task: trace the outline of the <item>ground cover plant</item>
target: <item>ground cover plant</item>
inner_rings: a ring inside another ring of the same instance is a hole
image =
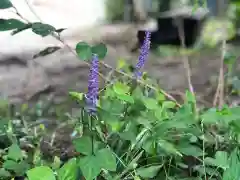
[[[122,73],[122,76],[112,75],[104,89],[99,89],[98,76],[99,63],[104,63],[104,58],[107,53],[107,48],[104,44],[90,45],[85,42],[78,42],[75,51],[80,59],[90,64],[88,92],[69,92],[70,98],[78,103],[79,112],[76,116],[69,113],[54,116],[67,116],[72,120],[73,128],[71,134],[71,143],[74,153],[70,156],[64,156],[70,145],[66,145],[57,153],[50,153],[51,157],[46,157],[42,150],[44,136],[47,132],[47,122],[39,118],[52,114],[56,110],[50,111],[49,106],[39,103],[31,108],[24,103],[19,110],[14,111],[7,101],[1,101],[0,112],[1,123],[0,128],[1,133],[0,154],[1,161],[0,166],[0,179],[57,180],[73,180],[82,179],[91,180],[96,179],[117,180],[132,179],[136,180],[151,179],[182,180],[236,180],[240,178],[240,154],[239,143],[240,127],[239,123],[240,117],[240,106],[221,105],[206,109],[199,109],[191,83],[186,91],[183,104],[178,102],[166,92],[159,88],[153,80],[142,69],[147,59],[152,35],[146,31],[146,37],[140,53],[138,63],[132,68],[125,61],[120,61],[116,70]],[[49,25],[40,22],[34,23],[27,23],[14,19],[1,19],[0,31],[12,30],[13,35],[27,29],[31,29],[35,34],[43,36],[52,35],[61,40],[58,35],[63,29],[56,29]],[[0,9],[14,8],[17,14],[21,16],[9,0],[1,0]],[[57,51],[59,47],[48,47],[35,56],[43,56]],[[233,93],[239,93],[239,89],[235,89]],[[230,56],[224,56],[225,60]],[[50,141],[50,147],[54,144]]]

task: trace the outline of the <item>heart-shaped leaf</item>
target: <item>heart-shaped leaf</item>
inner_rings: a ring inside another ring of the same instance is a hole
[[[83,42],[79,42],[76,46],[76,51],[80,59],[85,61],[86,60],[87,60],[91,59],[92,55],[92,51],[91,48],[87,43]]]
[[[112,151],[106,148],[99,150],[96,154],[97,157],[100,164],[98,164],[102,167],[101,168],[111,171],[116,171],[117,166],[116,159],[112,152],[110,152]]]
[[[81,153],[85,155],[89,155],[92,154],[92,141],[90,137],[86,136],[83,136],[79,138],[73,140],[73,144],[77,152]]]
[[[94,179],[100,174],[101,170],[100,166],[99,165],[99,161],[97,157],[93,155],[89,155],[91,156],[86,156],[80,159],[79,161],[79,165],[83,175],[86,180],[92,180]]]
[[[56,180],[54,173],[48,166],[38,166],[40,167],[36,167],[27,171],[27,175],[29,180]]]
[[[74,158],[70,160],[65,164],[64,165],[64,166],[60,168],[58,172],[58,176],[59,180],[74,180],[78,179],[78,167],[76,162],[76,158]]]
[[[101,59],[102,59],[106,56],[107,52],[107,48],[105,44],[101,43],[99,44],[98,44],[92,47],[91,49],[92,53],[97,54],[100,60]]]

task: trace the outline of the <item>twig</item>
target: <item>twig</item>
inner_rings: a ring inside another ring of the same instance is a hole
[[[217,107],[222,108],[224,104],[224,58],[226,51],[226,40],[223,40],[222,43],[222,47],[221,51],[222,50],[220,63],[220,67],[218,80],[218,84],[216,92],[214,97],[213,104],[214,107],[219,106]]]
[[[191,69],[190,67],[188,55],[183,55],[183,64],[186,71],[186,75],[188,83],[189,91],[194,95],[195,95],[194,90],[191,79]],[[179,36],[181,42],[181,46],[184,50],[185,48],[186,50],[185,37],[183,26],[182,19],[177,19],[177,24]]]

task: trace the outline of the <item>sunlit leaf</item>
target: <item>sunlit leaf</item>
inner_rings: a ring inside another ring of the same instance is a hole
[[[29,180],[56,180],[54,173],[48,166],[38,166],[40,167],[36,167],[27,171],[27,175]]]
[[[73,158],[71,159],[60,168],[58,172],[58,179],[61,180],[76,180],[78,177],[78,168],[76,158]]]

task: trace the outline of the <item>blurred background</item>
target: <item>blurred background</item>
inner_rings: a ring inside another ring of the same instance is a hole
[[[15,103],[26,101],[37,101],[40,97],[52,95],[58,103],[67,97],[68,90],[87,91],[88,67],[85,63],[78,60],[68,48],[74,49],[77,42],[85,41],[91,44],[102,42],[108,46],[108,54],[104,61],[108,65],[102,68],[103,75],[107,76],[109,72],[116,68],[120,58],[130,64],[134,64],[137,60],[142,39],[141,30],[148,30],[152,32],[152,49],[148,61],[145,66],[145,70],[150,76],[158,81],[160,86],[178,96],[182,94],[187,87],[186,72],[182,63],[182,57],[187,55],[191,62],[193,85],[200,94],[200,98],[209,103],[216,86],[219,69],[219,60],[222,56],[221,41],[227,41],[227,50],[225,54],[228,58],[227,62],[232,62],[232,70],[229,82],[231,87],[239,88],[239,57],[239,38],[238,34],[240,1],[234,0],[152,0],[89,0],[85,1],[73,0],[11,0],[15,8],[0,9],[0,19],[16,18],[24,22],[40,22],[49,24],[58,29],[63,28],[60,41],[50,36],[42,37],[37,35],[28,29],[13,36],[10,31],[5,31],[1,24],[0,41],[0,93],[2,97],[6,97]],[[190,45],[184,51],[180,39],[176,23],[179,19],[183,20],[185,41]],[[59,46],[60,50],[48,55],[33,58],[37,53],[50,46]]]

